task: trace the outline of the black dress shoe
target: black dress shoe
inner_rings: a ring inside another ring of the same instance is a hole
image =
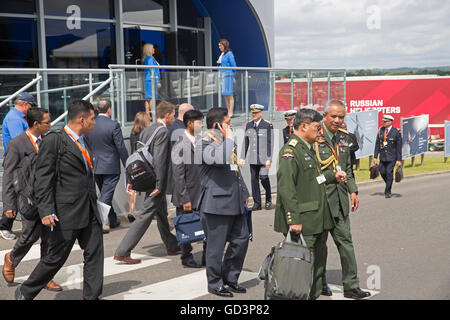
[[[128,214],[127,217],[130,223],[134,222],[135,220],[135,216],[131,214]]]
[[[225,297],[233,297],[233,296],[232,292],[231,292],[224,287],[222,286],[219,287],[214,289],[209,289],[208,287],[208,292],[212,294],[214,294],[218,296]]]
[[[189,259],[185,261],[182,261],[182,265],[186,267],[193,268],[202,268],[202,265],[198,263],[192,258],[193,259]]]
[[[236,283],[225,283],[231,290],[232,291],[238,293],[246,293],[246,288]]]
[[[117,224],[111,225],[110,224],[110,229],[113,229],[118,227],[122,224],[121,223],[118,219],[116,223]]]
[[[254,204],[252,208],[252,212],[253,211],[261,210],[261,205],[255,204]]]
[[[362,299],[370,296],[372,295],[368,292],[364,291],[359,288],[355,288],[350,290],[344,291],[344,297],[347,298],[358,299]]]
[[[27,300],[23,295],[21,292],[20,287],[22,286],[19,286],[15,291],[15,300]]]
[[[332,296],[332,292],[327,283],[324,283],[322,289],[321,295],[328,296]]]
[[[270,210],[272,205],[272,203],[270,202],[266,202],[265,207],[266,210]]]
[[[391,194],[390,193],[386,193],[385,196],[385,198],[391,198]]]

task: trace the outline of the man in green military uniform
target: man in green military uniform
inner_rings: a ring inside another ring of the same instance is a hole
[[[301,232],[306,242],[307,246],[313,250],[314,260],[314,269],[313,282],[310,294],[310,299],[316,299],[320,296],[322,287],[322,277],[325,271],[326,257],[326,242],[327,232],[333,228],[333,221],[326,196],[326,182],[332,183],[338,181],[344,181],[346,176],[345,172],[339,172],[335,173],[331,171],[322,172],[311,145],[318,139],[322,117],[317,111],[310,109],[302,109],[295,115],[294,126],[294,133],[288,142],[279,152],[279,167],[277,173],[278,187],[274,226],[274,230],[282,233],[286,236],[289,231],[292,238],[295,242]]]
[[[340,128],[344,121],[346,110],[344,103],[339,100],[332,100],[327,105],[324,111],[324,117],[323,124],[319,141],[314,145],[315,153],[324,172],[345,172],[347,178],[345,182],[337,183],[327,183],[326,190],[328,201],[334,222],[334,226],[330,232],[337,247],[340,257],[342,269],[342,278],[344,289],[344,296],[348,298],[360,299],[370,296],[370,293],[362,291],[359,287],[359,280],[357,276],[357,267],[350,229],[349,209],[350,205],[349,200],[350,193],[351,209],[352,213],[358,208],[359,202],[357,195],[358,191],[352,171],[349,143],[349,136],[347,131]],[[331,296],[332,292],[326,283],[325,272],[324,273],[322,294]]]

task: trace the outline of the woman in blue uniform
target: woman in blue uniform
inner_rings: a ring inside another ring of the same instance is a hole
[[[233,86],[235,82],[234,78],[236,71],[227,69],[229,70],[220,70],[221,78],[221,84],[222,94],[225,100],[227,110],[230,117],[233,115],[234,105]],[[225,39],[221,39],[218,44],[219,50],[222,52],[217,62],[218,66],[225,67],[236,67],[235,58],[229,47],[229,42]]]
[[[146,112],[152,112],[152,84],[151,73],[152,69],[148,68],[150,69],[145,69],[145,81],[144,79],[145,87],[145,108]],[[143,48],[143,56],[142,60],[144,65],[159,65],[157,61],[153,57],[155,50],[153,44],[145,44]],[[157,68],[154,69],[154,75],[156,83],[155,92],[155,99],[157,99],[157,89],[161,88],[160,77],[160,70]]]

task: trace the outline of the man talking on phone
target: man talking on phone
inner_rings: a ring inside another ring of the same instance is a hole
[[[195,162],[201,164],[201,191],[197,207],[201,215],[207,239],[206,254],[206,270],[208,285],[208,291],[213,294],[224,297],[233,297],[233,293],[246,293],[246,288],[238,284],[238,279],[242,269],[248,246],[249,234],[245,207],[248,202],[249,194],[241,175],[238,165],[236,147],[232,137],[232,133],[228,111],[224,108],[211,108],[208,113],[206,119],[207,129],[204,133],[201,140],[196,144],[195,157]],[[225,243],[229,243],[224,255]]]
[[[349,196],[350,194],[351,212],[355,212],[359,206],[358,191],[353,175],[351,163],[349,141],[349,136],[347,131],[341,128],[345,118],[346,110],[344,103],[339,100],[331,100],[327,105],[324,111],[323,118],[323,124],[320,136],[320,140],[314,145],[315,152],[323,171],[346,172],[346,181],[342,182],[327,183],[326,190],[328,201],[335,225],[330,231],[339,253],[342,267],[342,280],[344,288],[344,296],[347,298],[360,299],[370,296],[369,292],[362,291],[359,286],[359,280],[357,276],[357,267],[353,244],[351,235],[349,213],[350,209]],[[326,282],[324,271],[322,295],[331,296],[332,293]]]

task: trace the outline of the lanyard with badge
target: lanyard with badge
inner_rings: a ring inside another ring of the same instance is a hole
[[[32,139],[30,132],[29,134],[29,130],[27,130],[25,131],[27,135],[35,149],[38,154],[38,148],[35,142],[34,141],[33,137]]]
[[[76,139],[64,128],[65,132],[69,135],[76,144],[79,149],[82,153],[85,159],[88,163],[90,168],[93,169],[93,165],[92,165],[90,156],[87,150],[85,151]]]

